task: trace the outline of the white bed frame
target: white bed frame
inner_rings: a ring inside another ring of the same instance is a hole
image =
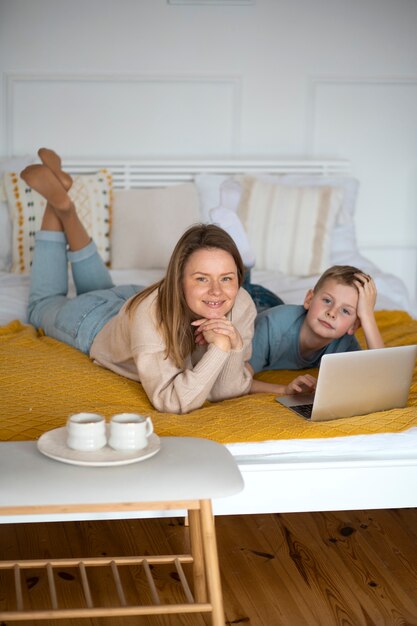
[[[293,456],[236,457],[245,482],[245,489],[238,495],[215,501],[213,505],[215,514],[238,514],[280,512],[295,512],[389,508],[404,508],[417,506],[417,453],[408,452],[406,458],[401,458],[391,450],[376,455],[357,454],[352,450],[352,457],[340,459],[335,455]],[[115,189],[164,186],[193,180],[194,175],[200,173],[230,174],[248,172],[276,173],[285,174],[347,175],[350,171],[349,162],[325,160],[245,160],[213,161],[201,160],[183,161],[64,160],[64,168],[72,174],[94,172],[104,167],[112,171]],[[121,514],[100,514],[93,518],[118,518]],[[123,517],[138,517],[136,513],[124,513]],[[75,518],[69,516],[65,519],[86,519],[79,516]],[[63,519],[61,515],[53,519]]]
[[[127,189],[153,187],[160,187],[187,182],[192,182],[197,174],[207,173],[228,175],[246,173],[292,174],[335,175],[348,175],[350,171],[350,163],[346,160],[274,160],[270,159],[214,160],[175,160],[170,161],[156,160],[113,160],[109,159],[87,160],[63,160],[63,166],[65,170],[74,175],[79,174],[93,173],[102,168],[106,168],[112,173],[114,189]]]

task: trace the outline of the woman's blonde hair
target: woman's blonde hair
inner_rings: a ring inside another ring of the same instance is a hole
[[[132,298],[128,305],[127,309],[132,315],[139,304],[150,294],[154,291],[158,291],[156,302],[157,321],[166,345],[166,358],[171,358],[179,368],[183,367],[185,358],[195,350],[194,330],[191,324],[193,314],[186,302],[183,289],[184,268],[191,254],[201,249],[220,249],[230,253],[236,265],[239,288],[242,284],[244,276],[244,266],[236,244],[226,231],[213,224],[197,224],[190,227],[177,242],[170,259],[165,276],[162,280],[148,287]]]

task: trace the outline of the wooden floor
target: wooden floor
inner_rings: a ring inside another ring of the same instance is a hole
[[[227,625],[258,626],[417,626],[417,509],[396,510],[216,517],[217,534]],[[0,525],[0,555],[1,559],[144,554],[188,551],[188,530],[180,518],[158,520],[135,520],[38,524]],[[107,618],[74,620],[3,622],[0,626],[17,623],[73,626],[207,626],[209,620],[198,615],[181,616]],[[96,602],[111,606],[114,593],[111,579],[98,570],[90,582]],[[24,579],[26,594],[34,608],[47,591],[47,582],[44,574],[30,571]],[[160,594],[178,596],[180,587],[177,573],[171,568],[158,570],[156,565],[153,572]],[[57,573],[59,595],[69,604],[79,593],[79,583],[68,567]],[[144,583],[136,572],[125,571],[124,582],[128,597],[135,603]],[[12,584],[4,574],[0,575],[0,610],[10,609],[8,593]]]

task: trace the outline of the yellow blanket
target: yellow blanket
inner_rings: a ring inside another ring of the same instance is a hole
[[[364,416],[321,423],[309,423],[277,404],[272,394],[258,394],[215,403],[207,403],[200,409],[185,415],[161,413],[152,408],[140,384],[121,377],[92,363],[87,356],[68,346],[38,333],[32,328],[15,321],[0,329],[0,440],[20,440],[35,439],[47,430],[64,425],[69,414],[81,411],[97,412],[109,417],[118,412],[137,412],[152,416],[156,432],[161,436],[192,436],[209,438],[224,443],[286,439],[328,437],[385,432],[398,432],[417,425],[417,369],[415,372],[408,407]],[[417,344],[417,322],[404,312],[377,312],[377,321],[387,346]],[[296,374],[287,371],[264,372],[257,377],[273,382],[289,382]],[[359,331],[358,339],[363,345],[363,337]]]

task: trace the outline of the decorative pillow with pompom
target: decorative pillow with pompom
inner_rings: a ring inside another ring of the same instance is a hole
[[[26,273],[30,272],[34,248],[35,234],[40,228],[46,203],[45,199],[27,185],[20,177],[18,173],[9,172],[4,175],[4,185],[12,226],[12,264],[11,271],[17,273]],[[112,206],[112,176],[108,170],[103,169],[94,174],[74,176],[72,186],[68,193],[77,208],[78,214],[87,231],[95,241],[99,252],[105,262],[109,264],[111,259],[110,242],[110,237]]]

